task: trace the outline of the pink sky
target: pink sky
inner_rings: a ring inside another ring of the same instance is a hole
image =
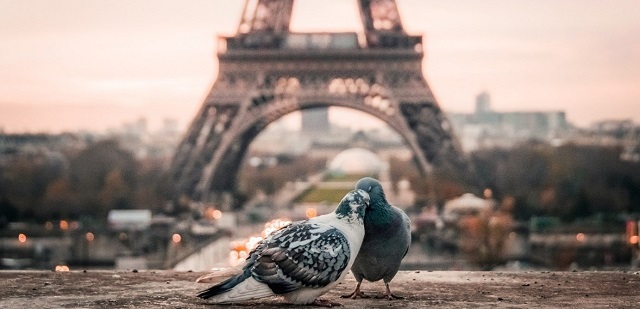
[[[120,1],[96,0],[21,0],[0,2],[0,127],[7,132],[34,132],[109,128],[143,117],[156,125],[165,117],[177,118],[184,126],[194,116],[217,73],[215,36],[235,33],[243,0],[201,0],[179,1],[138,0]],[[444,111],[472,112],[475,96],[486,89],[491,95],[494,109],[500,111],[529,110],[565,110],[570,122],[583,126],[601,119],[631,119],[640,123],[640,0],[573,0],[551,1],[529,0],[398,0],[405,28],[411,33],[425,34],[425,74]],[[298,0],[294,12],[292,28],[298,31],[358,31],[360,27],[355,0]],[[334,111],[331,118],[339,123],[344,118]]]

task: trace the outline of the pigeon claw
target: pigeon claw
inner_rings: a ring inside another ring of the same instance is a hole
[[[392,294],[385,294],[386,298],[389,300],[400,300],[405,298],[406,297],[398,296],[397,295],[390,293]]]
[[[391,291],[388,283],[385,283],[385,286],[386,290],[384,295],[388,300],[403,299],[405,298],[403,297],[394,295]]]
[[[341,298],[349,298],[353,299],[362,298],[370,298],[363,292],[359,291],[355,291],[353,292],[345,295],[341,295]]]
[[[367,296],[360,290],[361,282],[358,282],[355,289],[352,293],[346,295],[342,295],[341,298],[346,298],[357,299],[358,297],[363,298],[368,298],[368,296]]]

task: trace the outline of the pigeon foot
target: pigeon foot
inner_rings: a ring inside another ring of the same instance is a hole
[[[363,292],[359,291],[355,291],[353,292],[345,295],[341,295],[341,298],[349,298],[353,299],[362,298],[371,298]]]
[[[389,300],[404,299],[404,297],[398,296],[393,294],[391,291],[388,283],[385,283],[386,290],[384,296]]]
[[[385,297],[389,300],[397,300],[404,299],[405,297],[394,295],[396,294],[390,293],[392,294],[385,294]]]
[[[361,282],[358,282],[355,289],[352,293],[346,295],[342,295],[341,298],[346,298],[357,299],[358,297],[363,298],[370,298],[362,292],[360,290]]]

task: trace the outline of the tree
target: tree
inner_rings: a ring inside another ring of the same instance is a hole
[[[13,209],[17,210],[19,217],[32,219],[41,217],[40,214],[42,201],[50,184],[62,177],[67,173],[68,167],[66,160],[61,154],[42,150],[16,154],[9,162],[0,177],[0,196],[4,196],[5,202]]]
[[[592,215],[596,213],[613,214],[624,212],[637,212],[640,208],[640,163],[620,161],[620,149],[616,147],[566,145],[558,147],[540,144],[525,145],[508,150],[502,149],[481,150],[472,155],[482,183],[493,187],[496,198],[511,196],[515,197],[514,216],[519,219],[527,219],[532,215],[548,215],[560,217],[567,221]]]
[[[48,185],[42,201],[41,206],[39,209],[39,215],[43,218],[54,218],[59,219],[73,217],[81,210],[77,202],[77,194],[73,191],[69,182],[68,177],[62,177],[64,178],[59,178],[52,182]]]
[[[78,192],[79,203],[86,208],[80,211],[82,215],[95,215],[99,218],[105,218],[108,211],[115,208],[132,208],[132,193],[136,188],[137,163],[132,154],[119,148],[117,142],[110,140],[99,142],[88,147],[71,160],[71,185],[74,191]]]

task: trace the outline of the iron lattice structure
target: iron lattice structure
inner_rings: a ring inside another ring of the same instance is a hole
[[[404,29],[394,0],[358,0],[364,33],[296,33],[288,31],[294,0],[247,0],[236,35],[229,37],[219,37],[218,47],[219,73],[211,89],[176,152],[171,169],[171,176],[177,196],[185,196],[199,201],[219,199],[221,193],[233,191],[238,170],[250,142],[270,123],[291,112],[316,107],[340,106],[362,111],[383,120],[403,137],[413,153],[418,167],[424,175],[429,175],[432,164],[450,164],[466,169],[466,162],[452,132],[452,127],[438,105],[422,73],[423,46],[421,36],[407,34]]]

